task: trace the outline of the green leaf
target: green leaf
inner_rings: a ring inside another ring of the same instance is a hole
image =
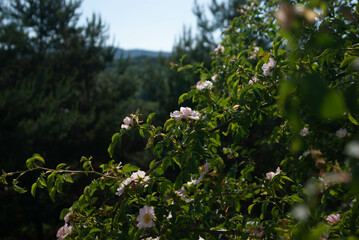
[[[151,124],[152,121],[154,116],[155,116],[155,113],[151,113],[148,117],[147,119],[147,123],[150,124]]]
[[[290,199],[294,202],[300,202],[298,203],[305,201],[301,198],[296,194],[295,194],[291,196],[290,195]]]
[[[263,201],[261,208],[261,212],[260,219],[262,219],[263,221],[266,212],[267,210],[268,203],[266,200],[264,203]]]
[[[49,191],[49,195],[52,201],[55,202],[56,191],[57,191],[55,187],[52,187]]]
[[[136,166],[129,164],[127,164],[123,166],[122,169],[124,172],[131,172],[139,170],[140,168]]]
[[[93,228],[91,229],[89,234],[98,233],[96,232],[101,232],[102,230],[98,228]]]
[[[37,188],[38,182],[36,182],[32,184],[31,191],[32,196],[35,197],[35,193]]]
[[[4,170],[2,170],[2,174],[0,178],[0,182],[1,182],[6,185],[8,184],[6,180],[7,174]]]
[[[251,212],[255,204],[254,202],[253,204],[251,204],[248,208],[248,214],[251,214]]]
[[[26,164],[26,165],[29,170],[33,170],[35,167],[36,160],[37,161],[39,161],[44,164],[45,162],[45,160],[38,154],[34,154],[31,158],[27,159]]]
[[[15,184],[12,185],[12,186],[15,191],[21,194],[28,192],[26,191],[28,190],[24,190],[26,189],[20,187]]]
[[[117,145],[118,146],[120,147],[121,143],[121,138],[122,140],[120,133],[115,133],[112,137],[112,141],[108,148],[108,152],[111,158],[113,157],[113,154]]]
[[[75,183],[74,182],[72,178],[70,175],[66,175],[64,178],[64,181],[71,183]]]
[[[179,106],[181,104],[190,97],[188,93],[185,93],[181,95],[178,100],[178,101]]]
[[[356,120],[349,112],[348,117],[350,121],[351,122],[356,125],[359,125],[357,120]]]
[[[56,170],[60,170],[62,168],[66,166],[66,164],[64,163],[60,163],[56,168]]]
[[[52,190],[52,186],[53,187],[56,175],[56,174],[57,173],[53,172],[47,177],[47,181],[46,185],[49,191],[50,191],[51,188]]]

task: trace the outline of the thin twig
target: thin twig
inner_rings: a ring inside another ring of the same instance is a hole
[[[146,175],[148,175],[152,172],[161,164],[162,164],[163,160],[160,160],[154,164],[150,169],[146,171]]]

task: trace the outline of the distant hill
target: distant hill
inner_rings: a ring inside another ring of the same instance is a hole
[[[170,52],[153,51],[138,49],[133,49],[127,50],[119,48],[118,47],[115,51],[114,58],[115,60],[120,58],[121,56],[121,54],[125,57],[129,56],[131,58],[148,57],[155,58],[159,56],[160,55],[166,57],[170,55]]]

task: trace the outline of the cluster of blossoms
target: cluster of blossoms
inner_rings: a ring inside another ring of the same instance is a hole
[[[264,76],[272,76],[272,72],[271,71],[276,65],[276,61],[272,58],[270,58],[268,62],[268,63],[263,64],[262,68]]]
[[[214,51],[218,56],[219,54],[224,52],[224,47],[220,44],[218,44],[217,48],[214,49]]]
[[[190,109],[192,108],[186,107],[182,107],[181,106],[180,111],[176,110],[174,112],[170,113],[170,117],[175,119],[177,121],[190,119],[194,120],[198,120],[200,116],[200,113],[197,111]]]
[[[139,210],[139,217],[138,215],[137,220],[138,222],[137,227],[141,229],[146,228],[154,227],[155,225],[153,221],[154,217],[155,217],[154,208],[149,206],[145,206]]]
[[[201,82],[203,81],[198,81],[196,87],[198,90],[209,89],[211,89],[213,87],[213,83],[211,81],[207,81]]]
[[[247,10],[247,11],[251,9],[255,6],[255,2],[253,2],[249,5],[246,4],[244,5],[243,6],[240,10],[240,13],[243,14],[244,14],[245,11]]]
[[[149,181],[150,177],[148,176],[145,175],[147,174],[143,171],[139,170],[136,172],[132,173],[131,177],[130,177],[126,179],[122,182],[117,190],[117,191],[116,195],[121,196],[123,193],[125,189],[125,187],[132,183],[140,183],[144,185],[146,187],[148,186],[147,182]]]
[[[260,50],[259,47],[255,46],[257,47],[254,47],[253,54],[251,55],[246,59],[251,60],[252,60],[257,58],[257,54],[259,51]]]
[[[72,213],[72,208],[70,208],[70,211],[65,215],[64,219],[65,223],[57,232],[56,236],[58,240],[62,240],[66,238],[69,235],[73,228],[72,224],[70,220],[70,218],[73,212]]]
[[[193,179],[189,182],[186,184],[191,185],[197,185],[203,178],[208,171],[209,169],[209,164],[207,161],[204,165],[199,177],[198,178],[193,180]]]
[[[138,117],[132,114],[130,114],[130,116],[125,117],[124,121],[123,119],[123,125],[122,123],[121,128],[129,129],[130,128],[134,125],[134,120],[138,121]]]
[[[267,179],[272,180],[274,177],[275,176],[281,173],[282,172],[279,166],[278,169],[277,167],[275,174],[274,172],[270,172],[266,173],[266,175]]]

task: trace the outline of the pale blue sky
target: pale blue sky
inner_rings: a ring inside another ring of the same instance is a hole
[[[93,13],[100,14],[104,22],[108,25],[110,37],[109,43],[127,49],[142,49],[160,51],[171,51],[176,38],[182,34],[183,26],[192,27],[192,33],[196,32],[196,18],[192,11],[194,4],[194,0],[83,0],[81,9],[82,15],[80,23],[85,22],[85,19],[91,17]],[[212,1],[210,0],[199,0],[198,3],[207,5]]]

